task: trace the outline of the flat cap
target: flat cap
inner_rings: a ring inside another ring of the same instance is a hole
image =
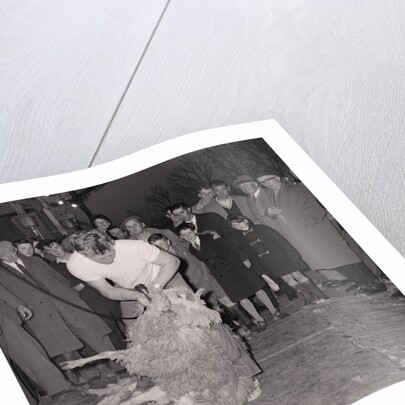
[[[249,182],[253,182],[257,183],[257,180],[252,177],[248,175],[242,175],[240,176],[239,176],[234,180],[233,185],[234,187],[238,188],[240,184]]]

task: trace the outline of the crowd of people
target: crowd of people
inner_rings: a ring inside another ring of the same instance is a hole
[[[183,201],[169,205],[161,216],[166,218],[161,228],[148,227],[142,218],[133,216],[124,219],[119,226],[104,215],[95,215],[92,221],[93,229],[78,231],[63,240],[27,240],[0,241],[0,342],[3,350],[19,376],[28,397],[33,399],[37,394],[60,395],[103,373],[122,373],[122,368],[111,362],[79,371],[64,371],[58,366],[61,362],[125,347],[125,327],[144,311],[148,304],[147,297],[134,287],[143,283],[151,292],[182,285],[193,290],[204,289],[203,298],[210,308],[220,313],[224,321],[237,333],[246,338],[252,333],[261,333],[268,327],[265,318],[275,321],[290,316],[280,308],[278,296],[285,294],[290,301],[303,296],[305,306],[328,298],[323,289],[348,284],[348,289],[368,294],[384,291],[386,287],[379,275],[364,264],[363,258],[351,248],[326,211],[302,183],[291,183],[275,172],[263,171],[256,176],[240,175],[230,184],[222,180],[216,180],[197,189],[199,200],[193,207]],[[252,377],[261,371],[249,356],[243,355],[247,372]],[[232,357],[242,356],[239,348]]]

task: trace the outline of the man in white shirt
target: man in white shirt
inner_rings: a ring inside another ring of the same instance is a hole
[[[148,301],[144,295],[134,290],[135,285],[144,284],[150,289],[160,290],[164,288],[175,275],[180,263],[178,258],[140,240],[117,240],[114,244],[106,240],[98,231],[78,231],[70,237],[75,252],[69,258],[67,265],[68,270],[76,277],[82,280],[108,298],[121,302],[121,308],[124,317],[138,316],[143,312],[143,307],[148,305]],[[116,285],[112,286],[106,279],[112,280]]]
[[[106,240],[104,236],[96,230],[90,231],[79,231],[70,236],[71,243],[76,252],[71,255],[67,263],[68,270],[74,275],[96,289],[108,298],[121,301],[123,316],[139,316],[149,303],[145,295],[134,290],[135,285],[145,284],[149,291],[161,291],[175,276],[180,263],[179,259],[173,255],[140,240],[117,240],[114,244]],[[256,375],[261,371],[239,344],[234,340],[229,332],[220,325],[212,325],[212,333],[222,336],[223,348],[233,361],[243,364],[248,375]],[[106,280],[106,277],[114,282],[116,286],[111,286]]]

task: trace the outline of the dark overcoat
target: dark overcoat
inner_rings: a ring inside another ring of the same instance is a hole
[[[263,225],[252,225],[248,231],[239,231],[236,241],[238,245],[249,257],[256,271],[263,275],[263,273],[274,279],[298,271],[310,270],[308,266],[302,259],[300,255],[297,251],[281,234],[267,226]]]
[[[69,315],[69,321],[76,319],[86,323],[88,330],[95,334],[103,336],[112,331],[99,317],[58,302],[54,299],[22,282],[5,271],[4,267],[19,277],[28,281],[57,296],[80,306],[90,309],[88,305],[78,296],[77,292],[66,285],[66,280],[43,260],[36,257],[27,258],[23,256],[21,259],[27,270],[25,275],[2,261],[0,265],[0,283],[12,293],[28,305],[35,315],[24,323],[25,328],[37,338],[45,349],[50,357],[55,356],[82,348],[83,344],[68,326],[63,317],[64,312]]]
[[[261,223],[269,226],[281,233],[297,250],[312,270],[325,269],[332,269],[360,262],[361,258],[351,249],[342,236],[327,218],[327,212],[305,186],[301,183],[296,185],[282,184],[277,196],[272,189],[260,190],[258,199],[254,202],[251,197],[247,199],[251,207],[257,209],[257,215],[255,223]],[[278,206],[283,212],[273,216],[267,216],[265,210],[272,205]]]
[[[60,391],[68,387],[68,382],[64,377],[60,370],[49,360],[45,351],[38,341],[33,338],[22,326],[22,321],[17,312],[17,308],[24,303],[12,294],[0,284],[0,346],[4,352],[8,360],[13,362],[12,367],[15,364],[24,372],[26,376],[44,390],[50,395]],[[17,371],[16,375],[21,381],[20,383],[30,402],[37,404],[36,400],[31,401],[30,398],[29,381]]]
[[[103,321],[111,328],[112,332],[109,336],[115,346],[119,349],[125,348],[126,346],[123,342],[124,335],[122,331],[125,331],[125,325],[120,319],[122,315],[121,309],[119,301],[109,299],[101,294],[97,290],[81,280],[77,278],[69,272],[66,266],[66,263],[60,262],[59,263],[54,262],[49,263],[56,271],[69,281],[70,285],[72,288],[80,284],[84,285],[84,288],[79,291],[79,296],[90,308],[99,313],[115,317],[115,319],[108,317],[102,317]]]
[[[203,297],[208,296],[209,304],[217,304],[217,299],[225,297],[226,293],[221,286],[212,275],[205,263],[200,260],[189,251],[189,243],[183,240],[178,242],[171,245],[175,255],[181,260],[179,271],[184,278],[194,290],[204,289]]]
[[[217,232],[222,238],[234,238],[234,230],[228,226],[227,222],[222,216],[215,213],[204,213],[202,214],[195,214],[198,233],[209,230]]]
[[[265,281],[253,270],[246,267],[242,262],[249,258],[245,253],[228,240],[224,239],[214,239],[209,235],[200,235],[201,246],[199,251],[190,244],[190,252],[207,265],[213,275],[234,303],[251,296],[266,285]]]

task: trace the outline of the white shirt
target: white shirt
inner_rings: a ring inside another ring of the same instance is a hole
[[[25,268],[25,266],[19,257],[16,261],[17,262],[3,262],[17,270],[18,271],[23,274],[23,272],[18,267],[16,263],[20,264],[21,266]]]
[[[200,249],[201,245],[201,242],[199,236],[196,236],[196,238],[194,242],[192,244],[195,248]],[[196,246],[197,245],[199,246]]]
[[[198,230],[197,227],[197,222],[196,217],[197,216],[193,215],[192,219],[188,221],[185,222],[190,223],[194,225],[196,229],[197,230]]]
[[[76,252],[71,255],[67,263],[67,267],[70,273],[85,282],[108,278],[121,287],[133,289],[138,283],[149,284],[156,278],[159,273],[161,266],[151,263],[151,261],[155,260],[159,254],[160,250],[154,246],[139,240],[116,240],[114,247],[116,254],[113,264],[104,264],[98,263]]]

